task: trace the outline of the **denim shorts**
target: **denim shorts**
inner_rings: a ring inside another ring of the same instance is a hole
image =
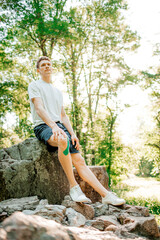
[[[34,126],[34,131],[35,135],[38,139],[39,140],[44,142],[47,146],[49,152],[55,152],[58,148],[59,147],[54,147],[48,144],[48,142],[47,142],[49,139],[53,134],[52,130],[48,125],[44,123],[45,124],[41,124],[35,127]],[[79,153],[79,152],[75,147],[76,144],[73,145],[72,143],[71,136],[67,129],[66,128],[62,123],[58,122],[55,123],[58,125],[59,129],[60,128],[65,132],[69,139],[70,146],[69,147],[69,152],[72,153]]]

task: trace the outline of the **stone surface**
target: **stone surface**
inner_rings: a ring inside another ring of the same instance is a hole
[[[104,230],[105,231],[109,231],[116,232],[114,231],[118,230],[118,226],[114,225],[110,224],[112,225],[107,226]]]
[[[69,192],[69,187],[67,179],[61,166],[58,159],[57,152],[51,153],[48,152],[46,145],[39,141],[35,138],[30,138],[19,144],[15,145],[11,147],[0,150],[0,201],[10,198],[15,198],[26,197],[36,195],[41,199],[43,198],[48,199],[49,203],[55,204],[59,204],[63,199],[65,195]]]
[[[80,240],[125,240],[132,240],[130,239],[139,240],[147,240],[147,238],[143,237],[136,236],[133,234],[128,234],[128,238],[127,236],[124,237],[120,235],[118,236],[112,232],[99,231],[95,229],[91,229],[93,228],[86,226],[88,227],[82,228],[72,228],[70,227],[68,228],[75,232],[74,233],[82,239]]]
[[[81,214],[77,212],[73,209],[71,208],[67,208],[66,213],[66,217],[67,215],[68,222],[70,226],[78,226],[76,227],[84,226],[86,221],[86,218]]]
[[[38,200],[37,196],[34,196],[30,197],[26,197],[18,199],[19,198],[5,200],[1,202],[0,201],[0,205],[1,211],[5,211],[9,215],[15,212],[16,211],[21,211],[27,209],[33,210],[36,209],[36,208],[39,203],[39,198]]]
[[[128,214],[129,213],[123,213],[118,216],[118,219],[122,225],[125,225],[125,229],[126,227],[127,231],[132,232],[143,235],[143,236],[154,237],[160,237],[160,234],[159,229],[154,216],[153,215],[146,217],[141,216],[136,217]]]
[[[91,205],[86,204],[74,203],[68,195],[67,195],[62,203],[63,205],[50,205],[46,199],[39,201],[36,196],[28,198],[16,199],[12,199],[10,200],[12,204],[9,209],[9,200],[1,202],[1,208],[6,209],[7,216],[17,209],[15,202],[17,202],[17,206],[24,210],[18,215],[14,213],[2,222],[2,228],[0,228],[1,237],[0,240],[6,240],[10,239],[14,240],[15,234],[18,234],[19,238],[15,240],[21,239],[26,240],[57,239],[76,239],[79,237],[79,239],[92,240],[96,239],[95,235],[99,240],[104,239],[135,239],[139,240],[146,239],[155,240],[160,240],[159,228],[153,215],[148,215],[147,211],[148,209],[141,207],[126,205],[120,207],[110,206],[112,205],[107,206],[101,203],[89,204]],[[60,229],[62,229],[63,225],[67,226],[64,231],[70,231],[75,234],[75,238],[71,234],[62,237]],[[48,230],[48,226],[50,226],[50,221],[52,221],[54,228],[57,233],[56,237]],[[85,211],[92,212],[92,214],[85,213]],[[61,225],[56,225],[56,222],[61,223]],[[97,208],[99,209],[98,216],[97,216]],[[11,212],[11,206],[13,206],[13,210]],[[35,220],[40,222],[35,224]],[[133,208],[136,214],[133,214]],[[23,239],[19,237],[23,235]],[[9,221],[8,225],[5,223]],[[36,204],[32,205],[31,202]],[[102,215],[99,215],[101,211]],[[88,219],[84,216],[88,216]],[[41,217],[41,221],[38,217]],[[28,236],[28,238],[24,237]]]
[[[3,232],[2,232],[4,237],[1,239],[5,240],[9,239],[16,240],[38,240],[36,239],[41,240],[45,239],[46,240],[57,239],[72,240],[72,239],[76,240],[80,240],[82,238],[80,238],[70,229],[68,229],[52,220],[47,220],[40,216],[26,216],[25,214],[18,212],[16,212],[11,216],[4,221],[2,225],[3,225]],[[6,234],[7,238],[5,236]]]
[[[97,229],[103,231],[105,227],[104,221],[100,219],[96,219],[98,220],[87,220],[86,223],[87,226],[92,226],[92,227]]]
[[[154,216],[151,216],[147,218],[143,217],[134,217],[135,223],[135,228],[130,231],[133,232],[146,236],[151,237],[160,237],[159,230]]]
[[[61,223],[62,222],[65,215],[66,209],[66,207],[62,205],[49,205],[47,200],[41,200],[37,206],[35,210],[23,210],[23,213],[27,215],[38,215],[43,217],[47,219],[54,220],[59,223]]]
[[[21,144],[15,145],[10,148],[0,150],[0,201],[4,199],[11,198],[7,200],[0,202],[0,223],[0,240],[41,240],[62,239],[67,240],[72,239],[99,240],[104,239],[115,240],[124,239],[129,240],[134,239],[139,240],[146,239],[155,240],[160,240],[159,228],[153,215],[149,214],[148,208],[137,206],[131,206],[126,204],[122,206],[118,207],[107,205],[101,203],[101,197],[87,184],[82,181],[75,170],[74,171],[77,179],[83,191],[93,202],[92,204],[74,203],[68,194],[69,188],[67,179],[57,157],[57,152],[53,153],[49,153],[44,144],[34,138],[28,139]],[[91,167],[92,171],[104,186],[107,187],[107,175],[104,167]]]
[[[47,199],[50,204],[60,204],[64,198],[69,192],[69,186],[68,181],[64,172],[59,162],[58,157],[58,151],[52,153],[48,152],[46,145],[35,138],[29,138],[23,142],[13,146],[9,148],[5,148],[0,150],[0,201],[11,198],[18,198],[32,196],[37,195],[41,199]],[[93,202],[97,201],[101,201],[100,195],[91,187],[80,178],[75,168],[74,170],[75,176],[80,185],[82,189],[86,194]],[[101,166],[97,167],[95,166],[93,167],[89,167],[104,186],[107,187],[108,181],[108,176],[105,167]]]
[[[18,212],[13,214],[3,222],[3,229],[0,229],[0,240],[45,240],[100,240],[120,240],[124,239],[129,240],[133,239],[138,240],[147,240],[147,238],[137,236],[133,234],[128,234],[128,238],[125,231],[121,229],[121,231],[125,236],[124,238],[120,233],[118,237],[114,232],[104,231],[99,231],[88,226],[79,228],[80,227],[65,227],[59,224],[52,220],[48,220],[43,218],[39,216],[26,216],[25,214]]]
[[[5,230],[4,229],[0,229],[0,240],[7,240],[7,234]]]
[[[108,214],[109,206],[110,205],[105,204],[105,205],[99,202],[97,202],[92,206],[94,206],[95,212],[95,216],[97,217],[103,215]]]
[[[114,216],[100,216],[95,219],[100,220],[102,220],[104,223],[104,228],[109,227],[107,226],[112,225],[119,226],[120,225],[119,222],[118,222],[116,217]]]
[[[101,202],[101,196],[87,183],[82,180],[78,174],[76,169],[74,169],[74,172],[76,180],[80,186],[82,190],[86,195],[89,199],[90,198],[93,203],[97,202]],[[108,174],[107,174],[105,166],[89,166],[90,169],[101,183],[104,187],[108,189],[108,183],[109,181]]]
[[[62,205],[63,205],[68,208],[71,208],[80,213],[84,216],[87,218],[85,219],[93,219],[95,215],[95,211],[93,206],[88,204],[73,202],[70,197],[69,195],[65,197],[64,201],[62,201]]]
[[[7,212],[4,212],[0,213],[0,222],[2,222],[5,218],[9,217],[8,216]]]
[[[142,216],[146,217],[149,216],[149,211],[146,207],[136,206],[131,206],[127,205],[129,206],[126,210],[126,212],[133,216]]]

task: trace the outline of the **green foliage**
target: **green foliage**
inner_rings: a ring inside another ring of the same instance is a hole
[[[3,148],[10,147],[10,146],[18,143],[22,141],[21,140],[17,134],[16,134],[11,130],[6,130],[2,128],[0,130],[0,149]]]
[[[152,176],[152,171],[154,167],[154,162],[155,161],[151,160],[146,159],[148,158],[142,157],[139,162],[139,170],[138,175],[140,176],[147,177]]]
[[[20,119],[18,125],[16,125],[15,129],[14,127],[14,131],[21,139],[25,139],[31,137],[35,137],[33,129],[33,124],[26,118],[22,118],[24,119]]]
[[[74,27],[76,30],[76,26],[71,19],[70,15],[64,10],[67,0],[55,1],[47,0],[40,0],[18,1],[11,0],[8,4],[8,0],[4,0],[1,6],[4,11],[2,19],[4,31],[4,36],[3,40],[9,44],[10,46],[14,47],[14,51],[19,52],[23,55],[23,52],[29,52],[29,54],[33,54],[36,52],[36,48],[41,50],[42,54],[51,57],[54,46],[56,45],[58,41],[66,38],[72,38],[72,34],[70,32],[70,28]],[[77,27],[80,29],[80,26]]]

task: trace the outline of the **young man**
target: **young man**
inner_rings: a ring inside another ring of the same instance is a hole
[[[74,132],[70,123],[69,119],[66,114],[63,105],[63,97],[61,92],[51,84],[53,70],[50,58],[44,56],[39,58],[37,62],[37,71],[40,75],[41,79],[30,83],[28,89],[32,116],[35,127],[34,126],[34,131],[37,138],[45,143],[48,147],[48,151],[53,151],[58,148],[58,157],[61,164],[68,179],[70,186],[70,195],[73,201],[80,202],[92,202],[85,195],[81,190],[75,179],[73,172],[72,163],[77,170],[80,177],[94,188],[102,197],[102,203],[107,204],[117,205],[121,205],[125,203],[125,200],[119,198],[113,193],[105,189],[85,163],[85,162],[79,151],[80,146],[79,141]]]

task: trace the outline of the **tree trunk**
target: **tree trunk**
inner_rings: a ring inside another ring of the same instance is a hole
[[[80,131],[79,127],[80,123],[78,122],[80,122],[79,115],[79,111],[77,91],[77,87],[78,85],[76,77],[76,65],[75,52],[73,44],[71,42],[71,63],[72,79],[72,83],[73,99],[72,108],[73,112],[72,110],[73,118],[73,127],[79,140],[80,140]]]

